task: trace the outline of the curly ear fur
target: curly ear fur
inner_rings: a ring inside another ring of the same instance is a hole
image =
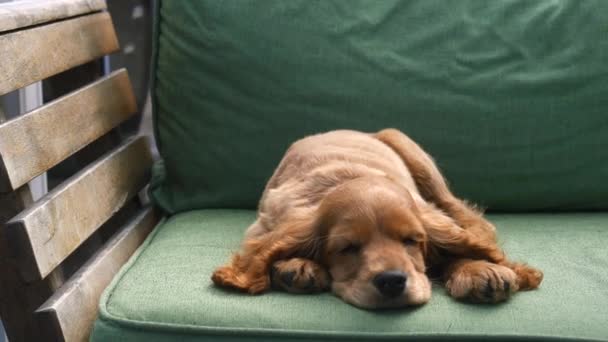
[[[270,268],[275,261],[293,256],[310,254],[314,248],[314,231],[311,221],[307,220],[285,222],[271,231],[260,236],[246,240],[238,254],[234,255],[230,263],[217,269],[212,276],[212,280],[217,286],[234,289],[252,294],[261,293],[270,288]]]
[[[474,232],[459,226],[453,219],[432,205],[422,207],[420,216],[428,236],[429,253],[437,254],[442,253],[464,258],[479,259],[499,263],[505,260],[505,256],[502,250],[497,247],[495,240],[474,233]]]
[[[520,290],[528,290],[537,288],[543,280],[543,272],[525,264],[508,261],[502,250],[497,245],[493,231],[484,226],[490,224],[484,221],[465,228],[461,227],[451,218],[433,206],[428,206],[422,210],[421,217],[428,236],[428,250],[427,259],[446,268],[442,276],[448,280],[454,271],[461,265],[479,260],[484,260],[507,267],[516,273],[517,279],[516,288]]]

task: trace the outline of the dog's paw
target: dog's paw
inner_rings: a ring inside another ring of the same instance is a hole
[[[271,276],[273,286],[291,293],[311,293],[320,292],[328,289],[330,284],[330,277],[326,270],[315,262],[311,260],[300,258],[291,259],[278,261],[273,264]]]
[[[479,303],[497,303],[509,299],[511,295],[519,289],[517,274],[511,269],[507,267],[485,261],[478,260],[465,262],[454,271],[446,283],[446,288],[449,294],[456,299],[469,301]]]
[[[256,277],[247,276],[245,273],[238,273],[231,265],[221,267],[214,271],[211,278],[213,282],[216,286],[235,290],[252,294],[258,294],[263,292],[270,287],[270,281],[267,275]]]
[[[513,270],[516,274],[518,279],[519,290],[531,290],[535,289],[539,287],[543,279],[543,272],[533,267],[529,266],[525,264],[515,263],[508,263],[507,266]]]

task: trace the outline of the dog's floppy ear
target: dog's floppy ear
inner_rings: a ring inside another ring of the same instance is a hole
[[[466,258],[487,260],[498,263],[505,260],[505,255],[496,245],[494,241],[488,241],[488,239],[476,235],[460,226],[450,217],[433,205],[426,205],[418,209],[421,211],[420,217],[428,236],[428,248],[433,249],[438,249],[450,255]]]
[[[264,235],[246,240],[243,245],[240,253],[234,255],[230,263],[217,269],[212,276],[212,280],[217,286],[230,288],[253,294],[260,293],[270,288],[270,269],[275,261],[293,256],[311,254],[315,246],[315,229],[312,227],[314,220],[300,219],[283,223]]]

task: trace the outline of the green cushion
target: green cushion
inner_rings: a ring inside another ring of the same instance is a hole
[[[456,1],[430,0],[398,1],[336,0],[318,1],[298,0],[161,1],[157,23],[154,86],[155,129],[165,163],[157,168],[153,197],[168,213],[201,208],[254,208],[265,184],[290,142],[308,134],[338,128],[372,131],[391,126],[404,130],[433,154],[458,195],[498,210],[608,208],[608,0],[521,0],[499,1],[470,0]]]
[[[424,340],[447,338],[462,340],[496,338],[521,340],[563,338],[574,340],[594,339],[608,341],[608,298],[607,294],[608,278],[608,229],[608,213],[568,214],[513,214],[491,215],[490,219],[498,226],[500,239],[509,255],[541,268],[546,276],[539,290],[519,293],[507,303],[500,305],[473,305],[460,303],[447,297],[443,289],[436,286],[431,302],[417,309],[389,311],[366,311],[350,306],[330,294],[310,295],[293,295],[276,292],[255,296],[226,292],[213,286],[209,278],[214,268],[227,261],[232,251],[238,248],[244,230],[254,219],[254,211],[224,210],[201,210],[178,214],[158,226],[136,255],[123,269],[106,291],[101,301],[100,314],[91,337],[91,341],[146,341],[243,340],[247,338],[254,340],[338,339],[346,341],[373,338],[402,341],[405,337],[417,337]]]

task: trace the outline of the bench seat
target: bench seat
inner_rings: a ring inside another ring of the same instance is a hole
[[[245,229],[254,220],[255,212],[247,210],[198,210],[177,214],[162,222],[158,226],[105,292],[100,305],[100,315],[95,325],[91,341],[186,341],[202,340],[227,341],[262,340],[266,341],[341,340],[395,340],[414,339],[427,341],[439,339],[462,340],[485,339],[491,337],[495,340],[608,340],[608,298],[606,290],[608,283],[608,254],[605,249],[608,244],[608,213],[532,214],[493,214],[488,216],[499,228],[499,239],[509,255],[516,259],[523,259],[545,271],[545,279],[539,290],[519,293],[503,305],[470,305],[451,300],[440,286],[435,286],[432,299],[427,305],[414,309],[382,311],[364,311],[351,306],[328,293],[317,295],[295,295],[277,292],[256,296],[227,292],[213,286],[209,278],[213,269],[226,261],[239,245]]]

